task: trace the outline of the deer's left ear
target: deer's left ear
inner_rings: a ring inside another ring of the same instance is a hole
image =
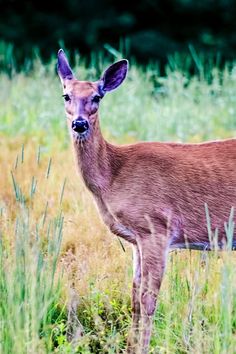
[[[104,94],[117,88],[123,82],[126,77],[128,70],[128,61],[124,59],[123,59],[108,67],[103,74],[99,82],[99,85],[101,90]]]
[[[69,64],[68,60],[63,50],[61,48],[58,53],[57,70],[59,76],[62,82],[66,79],[71,80],[74,76]]]

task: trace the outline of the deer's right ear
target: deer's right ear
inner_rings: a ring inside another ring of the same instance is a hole
[[[68,80],[74,79],[73,78],[74,76],[69,64],[68,60],[63,50],[61,48],[58,52],[57,69],[58,74],[62,82],[67,79]]]
[[[108,67],[103,74],[102,78],[100,80],[99,86],[104,95],[105,93],[113,90],[120,86],[126,77],[128,69],[128,62],[126,59],[122,59]]]

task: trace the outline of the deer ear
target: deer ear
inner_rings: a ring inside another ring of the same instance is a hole
[[[104,94],[115,89],[123,82],[126,77],[128,69],[128,61],[124,59],[113,64],[106,69],[102,76],[100,80],[100,88],[103,92]]]
[[[63,50],[61,48],[58,52],[57,69],[58,74],[62,82],[63,81],[66,79],[71,80],[74,76],[72,71],[69,65],[68,59],[67,58]]]

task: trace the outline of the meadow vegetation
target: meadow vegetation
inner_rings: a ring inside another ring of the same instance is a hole
[[[43,66],[39,57],[21,71],[0,72],[0,113],[0,352],[5,354],[40,353],[125,353],[125,343],[130,321],[130,294],[132,274],[132,259],[129,245],[120,243],[106,228],[101,221],[91,197],[83,185],[76,170],[66,125],[60,83],[55,72],[55,60]],[[193,52],[190,58],[170,57],[165,76],[160,76],[157,65],[151,64],[143,69],[132,60],[127,80],[118,90],[104,98],[100,110],[101,127],[105,138],[114,143],[130,143],[139,140],[179,141],[198,142],[206,140],[233,137],[236,132],[236,66],[229,64],[222,70],[202,59]],[[177,251],[170,254],[165,277],[161,289],[151,345],[152,353],[235,353],[236,343],[236,258],[232,252],[199,252]],[[75,72],[80,79],[96,80],[108,63],[100,54],[87,66],[77,56]],[[187,68],[190,61],[194,63],[197,72],[191,74]],[[229,221],[229,234],[235,226]]]

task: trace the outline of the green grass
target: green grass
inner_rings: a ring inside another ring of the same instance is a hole
[[[129,248],[125,244],[125,254],[115,238],[110,235],[99,220],[88,194],[75,174],[65,119],[60,83],[55,72],[55,60],[44,66],[39,58],[29,65],[30,69],[17,73],[11,69],[11,77],[4,72],[0,73],[1,88],[0,93],[0,130],[1,134],[0,149],[0,265],[0,352],[5,354],[36,353],[125,353],[125,343],[130,321],[130,294],[132,268]],[[115,92],[106,96],[101,104],[100,115],[102,130],[106,138],[119,143],[141,140],[180,141],[200,142],[204,140],[234,137],[236,129],[236,66],[228,65],[222,70],[206,63],[191,49],[192,57],[188,57],[183,64],[178,56],[170,58],[165,77],[158,76],[158,66],[152,65],[142,69],[132,61],[127,81]],[[235,254],[228,252],[207,253],[179,251],[171,254],[159,299],[159,305],[155,318],[151,349],[152,353],[236,353],[236,291]],[[109,63],[100,57],[92,60],[88,68],[82,62],[74,68],[78,78],[96,80]],[[194,61],[197,75],[190,75],[188,68],[189,61]],[[78,335],[78,341],[67,340],[83,327],[84,336]],[[75,314],[68,315],[68,308],[75,306]],[[76,296],[67,293],[70,288]],[[10,62],[15,62],[8,52]],[[228,233],[233,228],[231,223]]]
[[[50,333],[50,326],[55,318],[59,318],[60,279],[55,279],[56,271],[62,235],[63,219],[61,215],[51,220],[45,225],[45,220],[43,216],[40,221],[33,220],[31,215],[30,201],[26,204],[26,198],[22,193],[16,181],[14,179],[14,188],[16,200],[15,208],[16,212],[14,223],[14,240],[9,240],[6,235],[0,234],[0,292],[1,296],[0,307],[0,352],[17,354],[28,353],[42,353],[51,346]],[[5,213],[2,212],[2,220]]]

